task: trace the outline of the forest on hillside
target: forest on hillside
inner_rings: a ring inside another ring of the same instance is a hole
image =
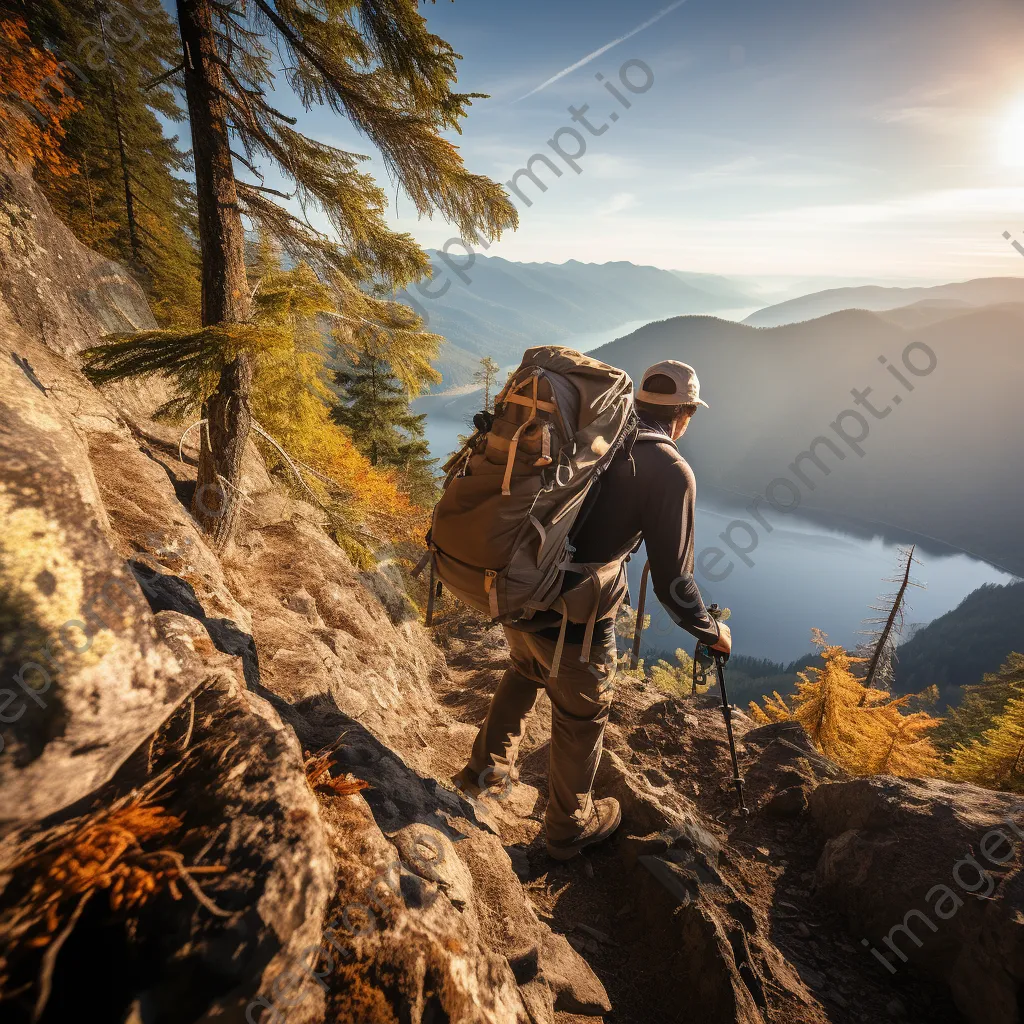
[[[1024,580],[1004,585],[986,584],[970,594],[954,609],[917,630],[899,649],[895,672],[895,687],[901,692],[913,692],[929,685],[938,686],[940,706],[959,703],[962,688],[975,683],[985,674],[997,672],[1007,653],[1024,647],[1021,634],[1024,629]]]
[[[84,244],[127,268],[146,290],[159,330],[109,337],[85,357],[95,383],[163,377],[174,391],[158,415],[186,429],[205,420],[193,512],[220,546],[234,530],[241,454],[250,437],[282,480],[329,511],[338,538],[359,559],[381,540],[419,534],[434,496],[434,471],[408,399],[439,379],[431,364],[441,341],[411,308],[389,297],[430,271],[429,257],[407,236],[385,226],[386,194],[360,166],[365,157],[304,135],[270,100],[274,51],[290,54],[289,84],[302,104],[325,103],[381,152],[420,212],[441,211],[465,230],[493,238],[515,223],[515,212],[501,188],[467,169],[441,133],[464,117],[474,97],[454,91],[455,55],[446,43],[429,33],[415,5],[401,4],[380,20],[339,2],[318,35],[296,5],[255,4],[245,11],[183,0],[171,8],[78,0],[44,0],[0,10],[0,153],[15,166],[31,165],[55,212]],[[267,186],[261,167],[279,167],[291,184],[288,194]],[[309,223],[313,210],[332,228],[330,236]],[[369,62],[377,68],[368,79],[359,70]],[[180,124],[185,138],[164,128]]]

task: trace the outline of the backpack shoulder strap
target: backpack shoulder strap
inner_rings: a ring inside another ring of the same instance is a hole
[[[632,463],[632,448],[636,442],[663,442],[675,447],[675,443],[667,434],[662,431],[639,424],[633,427],[628,437],[620,449],[620,454]]]

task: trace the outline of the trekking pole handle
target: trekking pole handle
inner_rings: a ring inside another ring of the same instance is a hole
[[[707,609],[708,615],[717,622],[721,622],[722,610],[717,603],[712,603]],[[713,655],[716,659],[721,657],[723,661],[728,661],[729,657],[729,653],[716,651],[709,645],[705,645],[708,652]]]

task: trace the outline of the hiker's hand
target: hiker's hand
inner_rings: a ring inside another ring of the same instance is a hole
[[[720,631],[719,639],[710,649],[728,655],[731,653],[731,632],[728,626],[724,622],[719,622],[718,627]]]

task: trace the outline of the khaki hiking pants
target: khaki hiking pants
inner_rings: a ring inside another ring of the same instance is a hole
[[[556,642],[537,635],[505,628],[511,663],[497,687],[485,721],[475,742],[469,766],[475,775],[513,765],[525,730],[525,718],[533,708],[540,690],[545,688],[552,704],[552,729],[549,763],[549,799],[546,815],[547,839],[556,840],[572,839],[579,835],[593,813],[592,787],[602,752],[603,736],[613,696],[616,653],[613,639],[610,647],[593,646],[589,664],[580,661],[581,645],[564,644],[558,678],[548,679]]]

